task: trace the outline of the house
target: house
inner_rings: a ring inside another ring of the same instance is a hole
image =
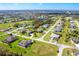
[[[62,27],[60,26],[56,26],[54,30],[56,32],[60,32],[62,29]]]
[[[32,40],[23,40],[17,45],[21,46],[25,48],[29,46],[33,43]]]
[[[44,15],[40,15],[42,16],[38,16],[37,19],[42,20],[47,20],[48,18]]]
[[[70,20],[70,23],[74,23],[74,20]]]
[[[3,23],[3,21],[4,20],[0,19],[0,23]]]
[[[59,38],[61,36],[57,34],[53,34],[49,37],[52,39]]]
[[[79,56],[79,52],[77,52],[76,51],[75,56]]]
[[[17,40],[17,38],[15,36],[11,35],[7,37],[3,42],[9,44]]]
[[[75,24],[74,20],[70,20],[70,28],[74,29],[75,25]]]
[[[74,27],[75,27],[73,23],[71,23],[70,26],[70,28],[74,29]]]
[[[62,31],[63,25],[63,21],[62,21],[55,27],[54,31],[57,32],[58,32]]]
[[[19,31],[23,34],[27,33],[26,30],[27,29],[22,29]]]
[[[70,28],[73,28],[74,30],[75,24],[74,23],[70,23]]]
[[[67,16],[66,19],[70,19],[71,21],[72,17],[68,16]],[[69,15],[69,12],[68,13]]]
[[[71,40],[75,43],[78,44],[79,43],[79,39],[75,37],[69,39]]]
[[[32,36],[33,34],[33,32],[31,30],[29,33],[29,36]]]
[[[49,24],[44,24],[43,26],[44,28],[48,28],[49,26]]]

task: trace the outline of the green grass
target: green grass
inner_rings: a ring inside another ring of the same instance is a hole
[[[51,30],[44,38],[44,40],[48,40],[46,41],[50,40],[50,37],[52,33]]]
[[[1,31],[0,30],[0,35],[7,34],[5,32]]]
[[[0,41],[5,40],[8,35],[9,34],[7,34],[4,32],[0,31]]]
[[[27,55],[40,56],[56,56],[57,55],[57,51],[58,47],[54,45],[48,44],[42,42],[38,42],[37,40],[37,42],[32,45],[32,46],[27,49],[29,49],[27,53]]]
[[[13,26],[13,23],[7,23],[3,24],[0,24],[0,29],[6,29]]]
[[[43,34],[41,33],[36,33],[36,35],[35,33],[33,37],[35,38],[39,38],[43,36]]]
[[[14,23],[12,22],[10,23],[8,23],[0,24],[0,29],[6,29],[10,27],[14,27],[13,26]],[[16,23],[20,23],[21,24],[26,22],[31,24],[33,21],[34,20],[27,20],[25,21],[14,22]]]
[[[10,55],[14,55],[18,53],[12,51],[12,49],[10,49],[8,44],[2,43],[0,40],[0,55],[4,56],[7,55],[7,56]]]
[[[63,51],[62,56],[73,56],[76,51],[75,49],[67,48],[66,47]],[[72,55],[72,53],[73,53],[73,54]]]
[[[7,35],[0,36],[0,41],[4,40],[10,35],[5,34]]]

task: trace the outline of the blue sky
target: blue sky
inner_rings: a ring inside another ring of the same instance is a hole
[[[54,9],[57,10],[55,9],[62,10],[60,9],[69,10],[79,10],[79,3],[0,3],[0,10],[21,10],[34,9]]]

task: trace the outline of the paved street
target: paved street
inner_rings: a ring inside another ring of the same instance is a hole
[[[58,21],[52,26],[51,26],[47,32],[46,33],[46,34],[41,37],[41,39],[45,39],[44,38],[55,26],[60,22],[61,18],[61,16]]]

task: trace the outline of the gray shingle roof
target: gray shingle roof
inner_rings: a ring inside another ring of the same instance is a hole
[[[22,40],[19,44],[19,46],[26,47],[27,47],[32,44],[32,40]]]

